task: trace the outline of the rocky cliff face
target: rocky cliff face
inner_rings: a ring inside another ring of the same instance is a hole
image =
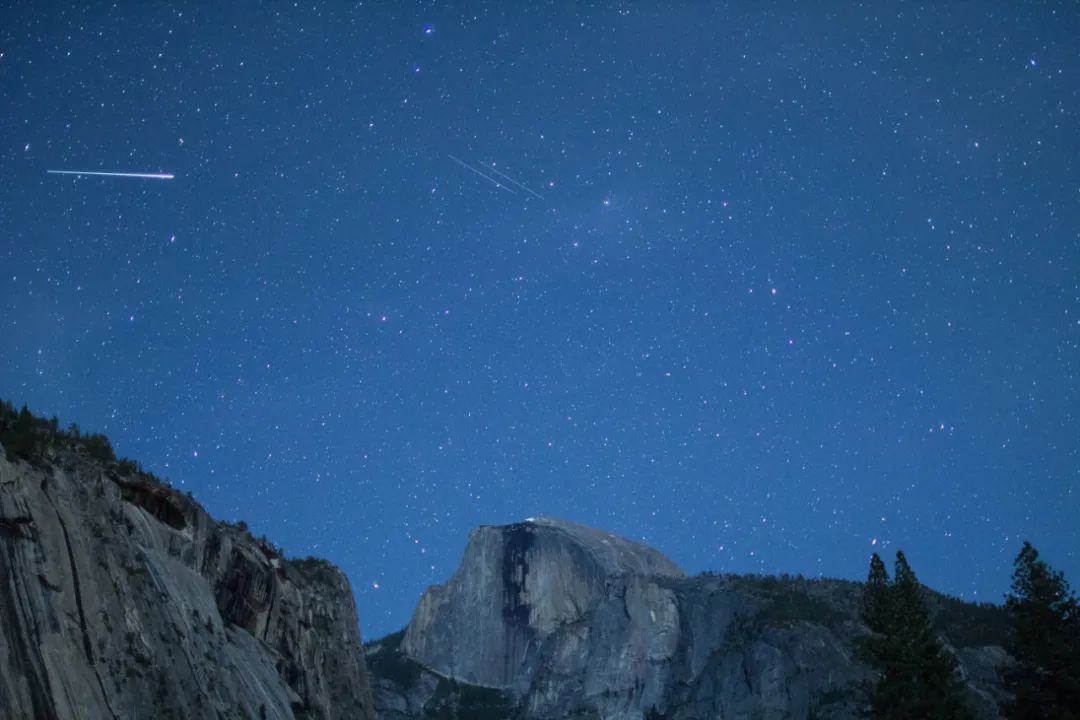
[[[37,466],[0,459],[0,718],[37,718],[374,718],[352,593],[345,575],[326,562],[289,560],[239,527],[216,522],[193,500],[142,474],[119,475],[115,464],[92,461],[76,450],[64,449]]]
[[[431,588],[422,598],[398,648],[382,643],[368,649],[376,658],[376,701],[382,718],[437,717],[439,678],[504,691],[528,717],[639,720],[651,709],[670,719],[722,718],[726,720],[853,719],[871,673],[856,659],[855,644],[863,630],[857,619],[861,585],[841,581],[705,576],[687,579],[675,565],[654,550],[611,535],[558,520],[538,519],[502,527],[484,527],[472,532],[461,566],[446,585]],[[983,718],[997,717],[997,668],[1008,659],[999,647],[979,645],[968,612],[949,605],[953,625],[942,629],[967,643],[957,648],[973,706]]]
[[[503,527],[482,527],[472,531],[463,561],[447,586],[433,587],[423,596],[405,633],[403,648],[408,655],[436,672],[472,683],[526,692],[543,656],[542,641],[557,634],[572,643],[571,636],[559,631],[577,625],[612,592],[612,578],[682,577],[682,572],[657,551],[593,529],[561,521],[541,519]],[[642,637],[639,625],[646,619],[639,615],[612,626],[612,630],[625,631],[627,639]],[[644,608],[637,592],[652,593],[652,588],[633,587],[625,610]],[[657,608],[664,603],[657,597]]]

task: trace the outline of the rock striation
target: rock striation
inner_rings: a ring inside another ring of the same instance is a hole
[[[857,640],[865,631],[857,617],[862,585],[852,582],[707,575],[689,578],[657,551],[631,541],[565,521],[543,518],[500,527],[482,527],[472,532],[461,564],[447,584],[426,591],[399,643],[374,643],[376,702],[381,718],[435,717],[430,704],[441,696],[436,685],[450,681],[505,692],[524,717],[618,720],[641,720],[647,713],[672,720],[723,718],[727,720],[854,720],[872,674],[856,655]],[[987,636],[974,607],[936,596],[946,638],[953,642],[979,718],[995,718],[1002,692],[997,671],[1008,659],[1000,647],[984,644]]]
[[[312,718],[373,720],[374,714],[352,592],[344,574],[324,560],[287,560],[273,546],[252,538],[243,527],[214,521],[193,499],[137,471],[121,476],[116,463],[94,461],[76,447],[64,447],[36,465],[0,458],[0,717],[7,718]]]

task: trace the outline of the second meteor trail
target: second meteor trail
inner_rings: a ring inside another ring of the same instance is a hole
[[[495,177],[486,173],[456,157],[452,155],[447,155],[451,160],[468,170],[492,183],[497,187],[512,194],[518,194],[511,187]],[[503,173],[491,167],[483,165],[484,169],[490,172],[521,190],[543,200],[543,196]]]

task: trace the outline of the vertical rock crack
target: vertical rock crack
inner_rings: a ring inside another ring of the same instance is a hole
[[[114,719],[119,720],[111,705],[101,677],[94,660],[92,647],[87,626],[81,594],[80,580],[67,528],[62,516],[46,490],[43,489],[43,493],[54,510],[64,538],[72,578],[77,610],[82,636],[83,646],[89,665],[93,670],[105,703]]]

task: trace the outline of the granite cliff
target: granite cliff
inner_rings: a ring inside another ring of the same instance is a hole
[[[472,532],[461,564],[447,584],[426,591],[404,633],[368,646],[377,711],[384,720],[443,717],[507,717],[639,720],[646,716],[683,720],[717,718],[728,720],[847,720],[855,718],[871,675],[856,653],[858,639],[865,631],[858,619],[861,584],[842,581],[707,575],[689,578],[655,550],[609,534],[564,521],[542,518],[502,527],[482,527]],[[1009,659],[999,645],[1004,621],[999,608],[971,605],[930,593],[940,631],[958,655],[971,705],[979,718],[996,718],[1001,692],[997,669]]]
[[[243,527],[214,521],[194,500],[128,465],[90,457],[84,445],[56,442],[35,451],[34,462],[0,456],[0,718],[122,718],[320,718],[372,720],[374,715],[351,588],[343,572],[323,560],[288,560],[266,542],[253,539]]]

